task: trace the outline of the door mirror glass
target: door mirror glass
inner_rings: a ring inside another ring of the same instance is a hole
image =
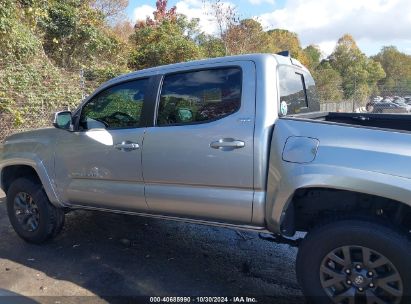
[[[71,130],[72,128],[72,113],[69,111],[63,111],[61,112],[57,112],[55,115],[54,121],[53,125],[57,128],[67,130]]]

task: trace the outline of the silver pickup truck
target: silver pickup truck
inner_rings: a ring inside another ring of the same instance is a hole
[[[54,127],[22,133],[8,137],[0,148],[1,187],[7,195],[7,208],[10,221],[18,235],[28,242],[41,243],[58,234],[62,228],[66,212],[78,208],[115,212],[241,229],[271,234],[270,240],[299,246],[296,269],[298,280],[305,295],[315,303],[399,303],[411,295],[411,240],[411,116],[394,114],[320,113],[314,81],[308,70],[297,61],[285,55],[256,54],[212,59],[153,68],[118,77],[102,85],[73,112],[56,113]],[[305,237],[300,239],[292,238],[296,233]]]

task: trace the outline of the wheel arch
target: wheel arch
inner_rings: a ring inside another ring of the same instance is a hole
[[[411,206],[403,201],[395,200],[385,196],[375,195],[363,192],[337,188],[325,187],[310,187],[297,189],[290,198],[286,209],[283,213],[280,229],[283,235],[292,235],[297,231],[308,231],[320,223],[337,219],[350,217],[355,218],[362,217],[373,218],[388,221],[394,225],[403,228],[408,232],[411,228]]]
[[[36,181],[37,183],[42,184],[42,183],[38,174],[34,168],[32,166],[28,165],[11,165],[3,168],[1,172],[1,188],[5,191],[3,192],[7,193],[12,183],[19,178],[26,177],[26,178],[30,178]]]
[[[36,180],[40,184],[42,185],[50,202],[57,207],[63,207],[59,200],[56,192],[53,186],[52,181],[46,169],[42,163],[32,160],[24,159],[12,160],[8,159],[7,164],[3,164],[3,165],[0,169],[1,187],[6,194],[12,182],[19,178],[26,177]]]

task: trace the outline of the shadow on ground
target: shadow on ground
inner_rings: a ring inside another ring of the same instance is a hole
[[[110,297],[123,296],[247,296],[272,296],[284,299],[301,294],[295,278],[294,267],[296,250],[286,245],[278,245],[260,240],[257,234],[245,232],[239,234],[232,230],[219,228],[149,219],[139,217],[96,212],[76,211],[67,215],[65,229],[56,239],[42,246],[30,245],[19,239],[12,229],[7,218],[4,199],[0,199],[0,288],[35,297],[44,295],[53,296],[69,295],[80,296],[93,294],[110,302]]]

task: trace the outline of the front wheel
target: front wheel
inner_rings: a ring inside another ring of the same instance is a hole
[[[298,280],[308,300],[314,303],[345,303],[349,304],[360,303],[372,304],[395,303],[405,303],[411,294],[411,261],[409,257],[411,250],[411,243],[405,234],[401,233],[390,227],[370,221],[354,220],[342,220],[314,228],[302,242],[297,257],[297,274]]]
[[[42,185],[25,178],[20,178],[13,182],[7,192],[7,208],[9,219],[14,229],[19,236],[27,242],[39,244],[45,242],[58,234],[61,230],[64,224],[65,215],[63,210],[52,205],[49,201],[47,196],[42,187]]]

